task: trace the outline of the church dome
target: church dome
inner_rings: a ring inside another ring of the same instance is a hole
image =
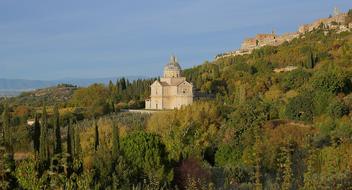
[[[181,68],[178,62],[176,57],[175,56],[171,56],[169,63],[166,65],[165,64],[164,70],[181,70]]]
[[[171,78],[180,77],[181,69],[181,68],[178,62],[176,57],[175,56],[171,56],[169,63],[166,66],[165,64],[164,71],[164,77],[169,78]]]

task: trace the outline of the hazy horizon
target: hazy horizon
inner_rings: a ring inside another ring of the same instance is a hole
[[[207,60],[211,60],[219,53],[236,49],[244,38],[252,36],[258,33],[270,33],[273,29],[278,33],[297,31],[299,24],[310,23],[316,19],[329,16],[335,6],[346,12],[352,5],[352,1],[342,0],[322,2],[317,0],[306,1],[252,0],[246,2],[229,0],[191,0],[169,1],[155,0],[143,2],[137,1],[115,1],[93,2],[80,0],[74,1],[35,1],[1,0],[0,5],[0,78],[40,80],[55,80],[65,78],[99,78],[129,76],[137,76],[154,77],[162,74],[162,68],[168,61],[171,54],[176,54],[183,68],[188,68],[202,63]]]

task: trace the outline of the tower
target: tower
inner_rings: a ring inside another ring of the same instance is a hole
[[[334,7],[333,15],[334,17],[340,15],[341,13],[341,12],[338,7]]]

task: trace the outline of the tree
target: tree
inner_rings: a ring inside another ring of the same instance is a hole
[[[49,147],[48,140],[48,131],[47,114],[46,107],[44,104],[42,114],[42,124],[40,132],[40,145],[39,149],[40,173],[44,171],[49,166],[48,164],[50,159],[49,154],[49,150],[48,145]]]
[[[98,124],[96,120],[92,123],[94,123],[95,131],[95,135],[94,148],[96,152],[99,146],[99,133]]]
[[[119,135],[118,129],[119,130],[117,125],[112,121],[112,158],[114,162],[117,162],[118,157],[120,152],[120,148]]]
[[[3,142],[0,141],[0,187],[6,189],[13,189],[17,187],[16,179],[13,175],[13,171],[14,172],[16,167],[15,164],[13,148],[12,143],[12,132],[10,126],[10,115],[7,103],[6,102],[2,115],[2,122],[3,129],[2,136]]]
[[[291,151],[290,149],[285,147],[284,149],[285,157],[285,161],[283,165],[283,181],[281,186],[283,190],[291,190],[293,186],[293,179],[292,164],[292,160]]]
[[[255,142],[253,149],[254,147],[255,167],[255,189],[258,190],[262,190],[263,188],[263,186],[261,182],[261,161],[262,163],[261,154],[261,139],[259,135],[259,127],[256,129]]]
[[[108,105],[109,93],[108,89],[103,85],[101,84],[94,84],[86,88],[82,88],[75,91],[71,99],[71,102],[74,106],[85,107],[88,109],[87,113],[89,117],[94,117],[108,113],[110,105]]]
[[[55,139],[54,150],[54,154],[58,154],[62,153],[62,148],[61,135],[60,122],[58,106],[56,105],[55,104],[54,111],[54,127]]]
[[[307,62],[307,68],[309,69],[313,69],[315,65],[316,61],[316,58],[312,52],[310,51],[307,58],[308,59]]]
[[[3,125],[2,123],[3,129],[2,135],[3,139],[3,143],[5,146],[7,152],[12,152],[12,137],[10,125],[10,116],[9,109],[7,103],[6,103],[4,107],[4,109],[2,115],[2,119]]]
[[[127,135],[121,142],[121,150],[125,158],[131,166],[131,171],[134,171],[135,180],[142,181],[143,179],[156,182],[161,185],[171,182],[172,178],[172,170],[168,167],[167,154],[165,148],[160,139],[157,135],[146,133],[142,131],[138,131]]]
[[[328,112],[331,117],[336,118],[340,118],[344,115],[347,115],[349,112],[348,108],[343,102],[335,100],[331,102],[327,109],[328,109]]]
[[[35,117],[34,128],[33,139],[33,143],[35,154],[38,154],[39,153],[40,143],[40,139],[41,129],[38,117],[38,115],[36,112]]]
[[[313,109],[314,109],[313,105],[313,101],[311,95],[307,93],[300,95],[289,100],[289,102],[287,106],[286,105],[286,110],[285,112],[287,117],[290,119],[302,121],[311,122],[313,119]]]
[[[313,76],[311,80],[312,85],[314,89],[319,89],[326,92],[330,92],[336,94],[340,92],[345,92],[347,93],[351,91],[351,81],[349,76],[346,72],[339,68],[334,68],[330,69],[316,72]]]

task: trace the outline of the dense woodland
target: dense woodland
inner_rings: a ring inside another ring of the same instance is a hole
[[[143,108],[143,100],[149,95],[149,86],[154,80],[140,80],[129,82],[123,79],[105,86],[98,84],[85,88],[76,89],[70,98],[53,104],[43,100],[40,105],[32,104],[18,104],[15,99],[1,101],[1,135],[0,186],[4,189],[188,189],[192,190],[221,189],[282,189],[286,190],[301,189],[312,190],[317,189],[334,189],[339,190],[352,189],[352,32],[335,33],[336,31],[321,28],[277,47],[264,47],[255,51],[249,55],[224,58],[185,70],[184,74],[200,92],[214,95],[214,98],[197,100],[193,105],[177,110],[160,112],[152,114],[120,113],[121,108]],[[273,68],[282,68],[288,66],[297,66],[296,71],[277,73],[273,72]],[[36,119],[32,126],[28,126],[26,120],[32,118]],[[352,22],[352,10],[348,19]]]

